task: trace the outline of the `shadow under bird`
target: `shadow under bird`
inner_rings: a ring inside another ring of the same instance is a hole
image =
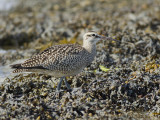
[[[60,78],[60,82],[58,83],[57,90],[59,91],[61,87],[62,81],[64,80],[66,86],[69,91],[71,88],[66,79],[66,76],[72,76],[76,75],[82,71],[86,66],[90,65],[96,55],[96,43],[102,39],[113,39],[108,37],[104,37],[99,35],[95,32],[88,32],[84,34],[83,39],[83,46],[76,44],[68,44],[56,45],[49,48],[43,51],[42,53],[38,54],[27,60],[23,63],[11,65],[11,68],[16,69],[12,72],[14,73],[25,72],[37,72],[43,74],[45,74]]]

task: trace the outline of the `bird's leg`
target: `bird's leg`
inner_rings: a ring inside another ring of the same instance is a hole
[[[55,99],[56,98],[60,98],[60,96],[61,90],[60,92],[62,82],[63,82],[64,77],[61,77],[59,82],[57,86],[57,88],[53,97]]]
[[[61,77],[59,82],[57,86],[57,90],[60,91],[61,85],[64,78],[65,77]]]
[[[71,88],[69,84],[66,79],[67,78],[64,78],[65,84],[68,90],[71,90]]]

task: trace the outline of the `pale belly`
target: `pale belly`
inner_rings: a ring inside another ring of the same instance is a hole
[[[85,67],[81,67],[81,68],[75,70],[67,71],[63,72],[65,71],[59,71],[45,70],[44,69],[40,70],[42,69],[29,71],[30,72],[34,72],[42,74],[51,75],[49,76],[58,77],[56,78],[60,77],[73,76],[74,76],[80,73],[84,68]]]
[[[73,76],[79,74],[83,69],[79,70],[73,71],[62,72],[60,71],[46,71],[45,74],[46,74],[56,77],[60,77]],[[42,73],[44,74],[44,72]]]

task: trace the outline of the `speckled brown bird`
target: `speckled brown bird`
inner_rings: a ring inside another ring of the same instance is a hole
[[[36,72],[44,74],[47,74],[55,77],[59,77],[61,78],[59,83],[57,87],[58,90],[60,90],[63,79],[65,80],[65,84],[68,90],[69,88],[70,90],[70,86],[67,82],[65,78],[67,76],[73,76],[78,74],[79,73],[94,60],[94,58],[96,55],[96,43],[100,40],[106,38],[97,34],[96,32],[87,32],[83,37],[83,46],[76,44],[70,44],[56,45],[49,48],[43,51],[42,53],[38,54],[31,58],[27,60],[23,63],[11,65],[11,68],[16,69],[12,72],[14,73],[25,72]]]

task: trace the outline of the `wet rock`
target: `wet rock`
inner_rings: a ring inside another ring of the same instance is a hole
[[[85,68],[83,72],[76,76],[66,78],[73,89],[72,91],[67,91],[65,85],[62,85],[62,91],[59,93],[56,92],[56,87],[59,80],[50,76],[31,73],[27,74],[21,74],[12,76],[8,76],[0,86],[0,119],[78,119],[135,119],[139,118],[146,119],[159,119],[160,115],[160,64],[159,60],[160,54],[160,37],[159,35],[160,29],[159,25],[160,17],[159,1],[126,1],[111,1],[99,0],[88,1],[82,0],[81,2],[72,0],[68,1],[63,0],[55,1],[48,0],[46,1],[22,1],[18,7],[13,9],[10,11],[0,14],[0,47],[8,49],[18,47],[14,52],[8,51],[0,55],[0,65],[8,65],[19,59],[26,59],[52,45],[58,44],[77,43],[82,44],[82,36],[85,31],[94,30],[104,35],[113,37],[118,41],[103,41],[97,45],[97,55],[93,63]]]

